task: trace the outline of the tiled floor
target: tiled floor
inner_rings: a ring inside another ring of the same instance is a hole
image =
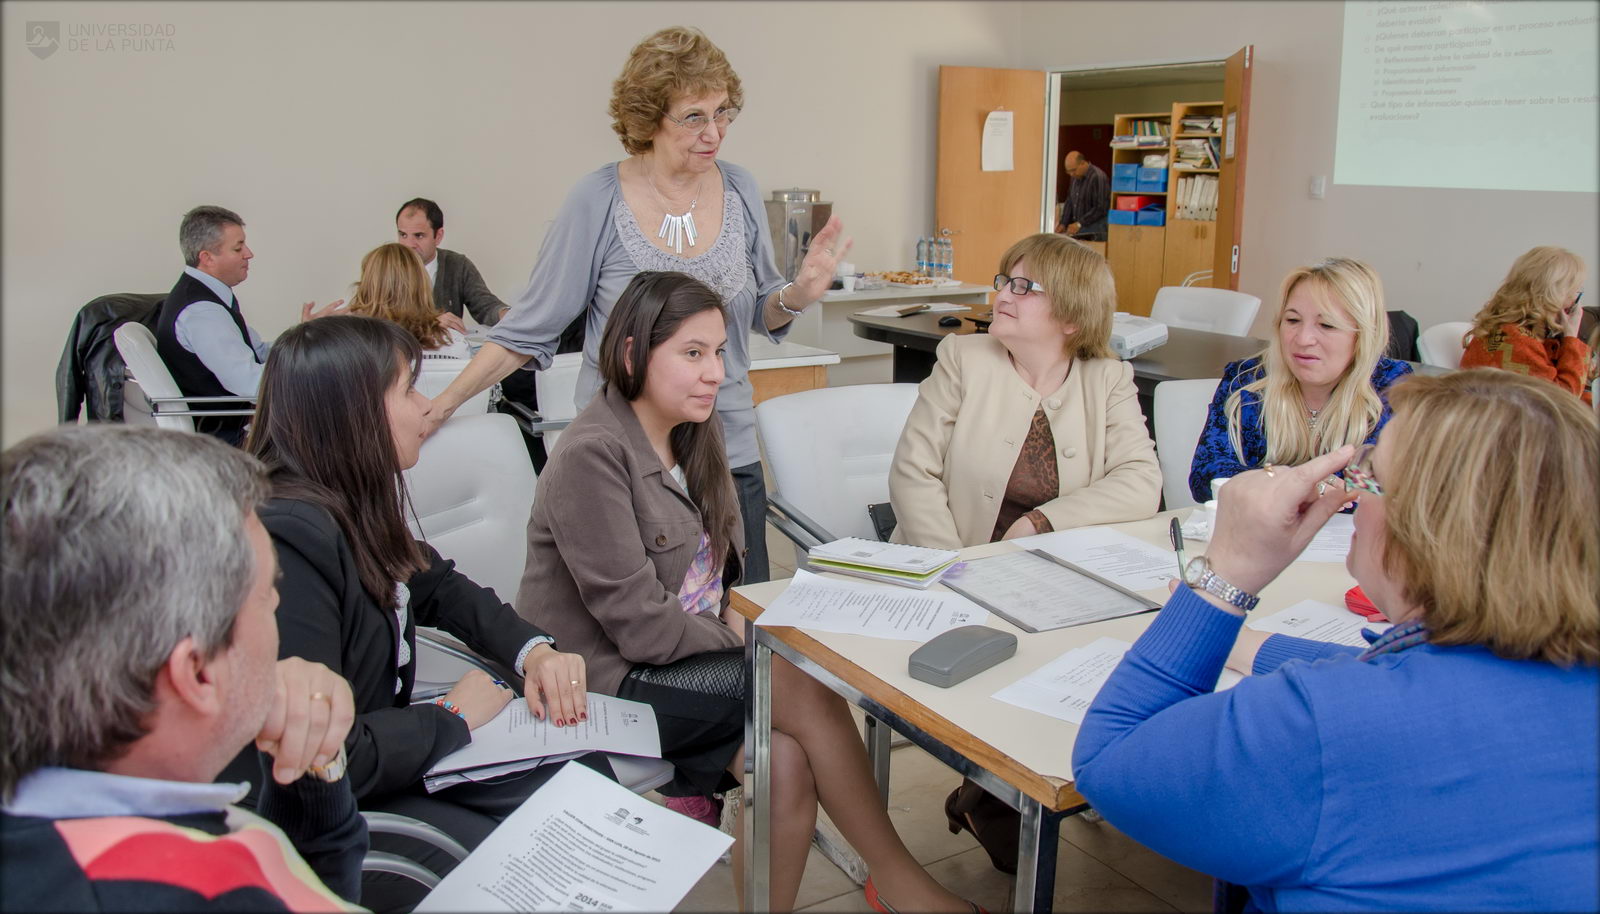
[[[1057,860],[1055,911],[1208,911],[1212,908],[1210,878],[1179,865],[1130,840],[1105,821],[1091,823],[1077,815],[1063,822]],[[913,745],[897,747],[892,756],[890,815],[912,854],[945,886],[994,913],[1011,909],[1011,877],[997,871],[969,833],[950,835],[943,811],[943,799],[960,781],[953,772]],[[869,912],[859,887],[813,848],[796,907],[815,912]],[[714,865],[678,907],[681,911],[730,912],[738,910],[729,865]],[[788,541],[768,527],[768,542],[773,579],[792,576],[795,553]]]

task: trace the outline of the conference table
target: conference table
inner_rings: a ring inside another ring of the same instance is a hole
[[[772,689],[771,658],[780,656],[1021,813],[1018,867],[1013,898],[1017,911],[1050,911],[1053,900],[1056,850],[1061,819],[1089,808],[1074,788],[1070,760],[1079,725],[995,700],[992,694],[1069,651],[1106,636],[1133,643],[1155,617],[1155,612],[1030,634],[991,612],[986,625],[1018,636],[1017,655],[947,689],[910,678],[906,665],[918,643],[787,627],[765,627],[751,624],[786,589],[787,580],[739,586],[732,592],[732,605],[746,620],[746,660],[748,665],[747,746],[754,747],[746,787],[746,904],[753,911],[768,911]],[[1257,619],[1309,598],[1342,606],[1344,594],[1354,583],[1341,563],[1297,561],[1260,594],[1261,603],[1251,616]],[[1169,518],[1186,516],[1192,508],[1158,514],[1154,518],[1107,527],[1170,551]],[[882,726],[875,764],[881,788],[887,796],[887,732]],[[963,549],[962,558],[978,558],[1018,549],[1005,541]],[[1169,596],[1163,587],[1137,592],[1161,604]],[[1204,552],[1205,543],[1190,540],[1185,547],[1190,556]]]

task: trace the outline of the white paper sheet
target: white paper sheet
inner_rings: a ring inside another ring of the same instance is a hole
[[[1084,571],[1068,567],[1059,560],[1040,551],[1029,550],[1004,553],[958,563],[943,575],[940,582],[1029,632],[1041,632],[1155,610],[1160,604],[1088,576]]]
[[[764,626],[793,626],[817,630],[923,642],[953,628],[986,622],[988,611],[955,593],[914,591],[903,587],[832,580],[798,569],[787,588],[762,614],[755,623]]]
[[[1298,561],[1335,562],[1343,564],[1349,551],[1351,536],[1354,532],[1353,515],[1347,514],[1335,514],[1318,532],[1302,554],[1298,557]]]
[[[1012,684],[996,692],[992,697],[1003,702],[1073,723],[1081,723],[1088,707],[1132,643],[1104,636],[1089,645],[1071,650]]]
[[[1247,624],[1252,629],[1269,633],[1290,635],[1302,638],[1364,648],[1370,644],[1360,634],[1362,629],[1369,628],[1381,633],[1392,626],[1388,623],[1376,623],[1343,607],[1315,600],[1303,600],[1283,610],[1264,617],[1251,619]]]
[[[524,700],[516,697],[492,720],[473,731],[471,744],[440,759],[427,774],[434,775],[539,757],[585,751],[601,751],[660,758],[660,740],[654,712],[650,705],[590,692],[587,697],[588,720],[575,726],[557,727],[535,718]]]
[[[982,136],[981,153],[981,171],[1014,171],[1013,150],[1014,112],[1001,110],[989,112],[985,119]]]
[[[1022,549],[1038,549],[1086,569],[1129,590],[1139,591],[1166,587],[1168,581],[1180,576],[1175,552],[1160,548],[1121,532],[1100,527],[1084,527],[1054,532],[1017,539],[1014,543]]]
[[[484,911],[655,911],[671,911],[732,843],[732,836],[644,799],[582,765],[567,765],[517,809],[420,903],[416,912]]]

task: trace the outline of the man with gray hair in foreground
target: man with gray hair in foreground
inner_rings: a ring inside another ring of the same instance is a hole
[[[324,666],[295,658],[278,661],[276,554],[256,512],[269,490],[256,460],[207,436],[117,425],[66,426],[29,438],[0,455],[5,550],[0,560],[0,799],[0,910],[331,910],[354,907],[367,840],[344,770],[343,742],[355,715],[347,682]],[[263,788],[257,816],[234,806],[247,785],[211,782],[252,739],[261,750]]]

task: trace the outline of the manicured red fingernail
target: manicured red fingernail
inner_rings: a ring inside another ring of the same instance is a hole
[[[587,717],[586,713],[582,713],[584,714],[580,714],[578,720],[581,721],[586,721]]]

